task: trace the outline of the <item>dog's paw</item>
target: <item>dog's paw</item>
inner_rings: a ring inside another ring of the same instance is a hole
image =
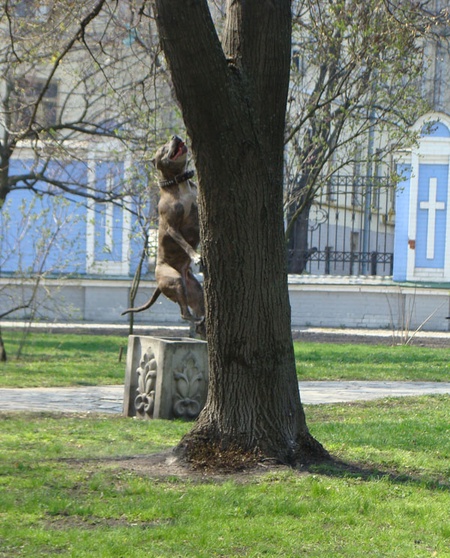
[[[202,262],[202,259],[200,255],[198,253],[193,259],[193,263],[196,265],[200,266]]]
[[[199,320],[195,320],[195,330],[196,334],[200,336],[201,338],[205,340],[206,338],[206,328],[205,317],[203,317]]]

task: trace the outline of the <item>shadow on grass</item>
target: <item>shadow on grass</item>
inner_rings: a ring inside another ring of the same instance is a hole
[[[385,480],[395,485],[410,485],[431,490],[450,491],[450,484],[445,477],[435,478],[426,475],[410,474],[352,462],[347,462],[333,458],[326,461],[312,463],[296,467],[292,467],[279,463],[274,460],[265,460],[245,469],[217,468],[198,468],[177,457],[173,448],[145,454],[75,458],[59,458],[55,460],[76,467],[88,463],[103,466],[124,469],[135,474],[167,480],[180,479],[205,482],[223,480],[235,480],[241,482],[266,473],[283,470],[289,470],[302,474],[314,474],[339,479],[350,479],[366,482]]]
[[[328,476],[333,478],[352,479],[364,481],[387,480],[394,484],[409,484],[424,488],[431,490],[437,490],[450,491],[450,483],[445,477],[439,478],[434,478],[429,476],[412,473],[406,473],[399,471],[379,468],[375,466],[364,465],[353,462],[347,462],[333,458],[325,462],[312,464],[304,468],[308,473]]]

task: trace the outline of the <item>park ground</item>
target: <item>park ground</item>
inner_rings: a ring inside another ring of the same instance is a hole
[[[0,413],[0,557],[76,557],[135,558],[144,554],[151,557],[308,557],[393,558],[450,557],[448,516],[450,509],[450,395],[441,395],[304,407],[310,431],[330,452],[335,460],[294,469],[268,461],[256,461],[252,467],[212,470],[205,464],[194,469],[177,462],[171,450],[189,428],[189,424],[176,421],[144,421],[90,413]],[[382,374],[390,359],[404,361],[417,375],[433,373],[436,381],[448,381],[449,348],[447,342],[437,348],[422,338],[412,347],[390,347],[393,338],[365,336],[365,346],[357,334],[328,333],[324,344],[319,332],[300,333],[309,351],[301,353],[315,367],[359,367],[354,357],[378,359],[377,374]],[[87,366],[77,381],[91,380],[93,386],[108,367],[120,382],[124,364],[116,361],[121,339],[109,339],[107,353],[98,353],[99,343],[107,343],[104,336],[53,336],[31,340],[20,364],[10,362],[9,377],[28,374],[30,382],[46,382],[46,376],[57,377],[60,369],[52,351],[60,351],[68,361],[70,353],[78,358],[77,367]],[[34,354],[38,365],[34,370],[31,363]],[[401,362],[390,373],[399,374]],[[79,339],[84,340],[84,350],[76,344]],[[66,380],[74,372],[68,367]],[[96,354],[100,363],[92,365]]]

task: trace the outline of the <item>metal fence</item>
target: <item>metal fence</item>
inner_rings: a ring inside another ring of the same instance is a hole
[[[313,203],[308,214],[300,218],[307,222],[307,226],[302,226],[300,221],[294,229],[293,237],[288,254],[289,268],[290,273],[302,273],[336,275],[392,275],[393,267],[393,257],[395,201],[395,187],[389,179],[382,177],[358,177],[337,175],[330,180]],[[299,237],[299,235],[307,236],[307,242]]]

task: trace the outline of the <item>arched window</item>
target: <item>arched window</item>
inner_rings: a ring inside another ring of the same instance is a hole
[[[448,127],[443,123],[439,121],[431,122],[427,123],[422,127],[421,132],[421,137],[441,137],[446,138],[450,137],[450,131]]]

